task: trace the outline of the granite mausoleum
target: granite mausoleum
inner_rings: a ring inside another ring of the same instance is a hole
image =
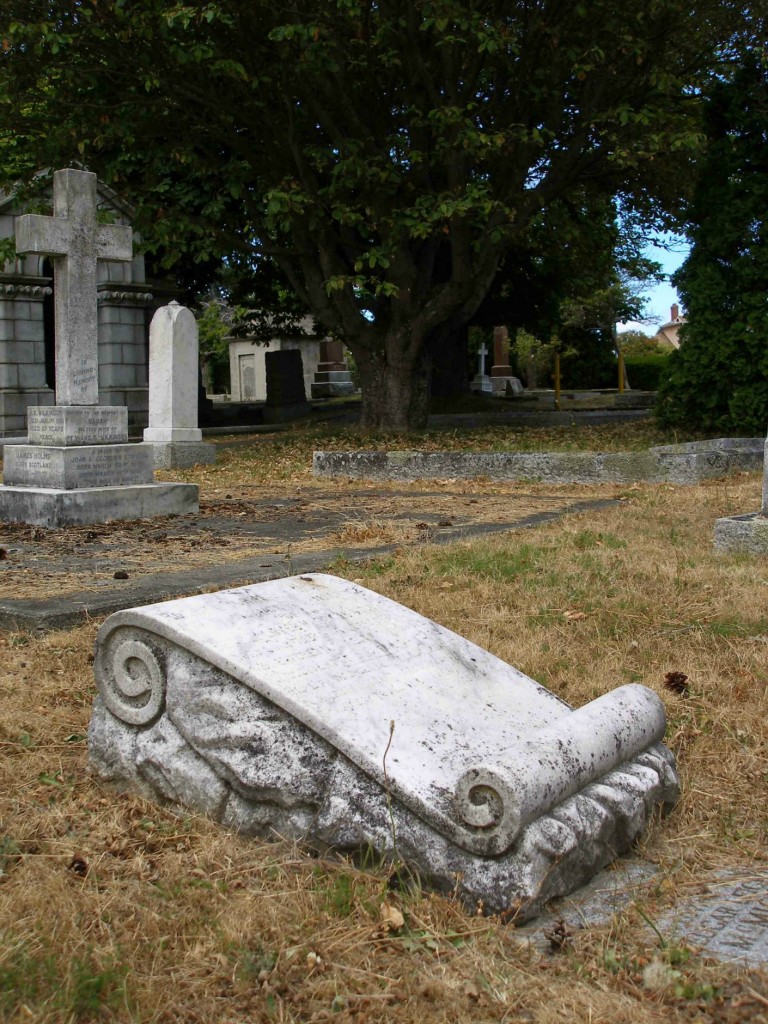
[[[343,344],[330,338],[317,337],[312,330],[312,317],[306,317],[294,332],[277,335],[266,344],[258,344],[246,337],[230,339],[229,344],[231,396],[233,402],[263,402],[267,400],[267,382],[266,355],[273,352],[299,350],[302,361],[305,397],[315,399],[346,396],[355,393],[355,388],[345,360]]]
[[[54,334],[55,282],[50,254],[30,252],[5,265],[0,274],[0,437],[20,437],[27,433],[27,408],[55,405],[56,361]],[[153,289],[146,282],[143,256],[134,254],[130,260],[100,259],[96,274],[98,321],[98,388],[100,405],[127,407],[130,428],[140,428],[147,423],[148,322],[153,310]],[[131,210],[112,190],[97,182],[98,214],[105,214],[114,226],[131,225]],[[14,237],[16,222],[25,212],[12,198],[0,196],[0,238]]]

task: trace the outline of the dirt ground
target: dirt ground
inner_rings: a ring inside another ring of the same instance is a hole
[[[298,486],[291,482],[284,485],[231,487],[223,496],[201,497],[200,514],[49,529],[21,524],[0,524],[0,596],[6,599],[60,597],[69,593],[115,589],[123,580],[233,563],[264,556],[263,567],[304,553],[328,551],[331,558],[352,547],[357,551],[389,545],[402,546],[521,527],[585,507],[585,503],[606,499],[606,489],[570,488],[567,494],[536,486],[467,482],[439,487],[433,484],[328,487],[327,483]]]

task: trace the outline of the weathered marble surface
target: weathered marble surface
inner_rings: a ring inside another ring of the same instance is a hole
[[[121,406],[68,406],[59,405],[46,407],[30,407],[28,411],[28,441],[29,445],[58,446],[108,444],[120,443],[128,441],[128,409]]]
[[[745,966],[768,967],[768,868],[760,864],[744,868],[741,872],[723,870],[717,878],[709,878],[703,895],[682,901],[659,918],[657,924],[664,934],[681,938],[687,944],[699,950],[703,955]]]
[[[143,444],[109,444],[63,447],[29,445],[23,446],[7,446],[4,464],[4,480],[7,486],[31,486],[70,490],[76,489],[153,483],[153,468],[152,453]]]
[[[629,483],[638,481],[692,484],[738,471],[754,471],[763,466],[763,440],[759,438],[721,438],[708,441],[650,448],[646,451],[606,453],[594,452],[541,453],[537,452],[429,452],[403,451],[381,452],[370,451],[330,452],[316,451],[313,455],[313,475],[328,478],[378,479],[410,481],[420,479],[470,479],[482,476],[505,480],[538,480],[551,483]]]
[[[104,778],[159,800],[196,808],[246,834],[294,836],[322,848],[356,851],[370,846],[388,857],[400,857],[432,884],[496,911],[522,903],[522,916],[532,916],[548,898],[574,890],[639,836],[656,805],[673,805],[679,791],[672,755],[660,742],[666,725],[660,698],[642,686],[624,686],[575,711],[522,673],[441,626],[359,586],[331,576],[312,574],[120,612],[107,619],[98,636],[95,668],[99,690],[89,735],[91,761]]]
[[[199,464],[215,463],[216,453],[215,446],[202,441],[202,432],[198,426],[198,369],[199,335],[196,321],[190,310],[175,301],[155,311],[150,327],[149,372],[149,425],[144,431],[144,441],[152,447],[155,468],[186,468]]]
[[[56,404],[71,406],[98,406],[98,351],[97,260],[132,261],[132,229],[128,226],[100,224],[98,220],[97,176],[93,173],[74,169],[61,169],[53,174],[54,217],[29,214],[19,217],[16,223],[16,250],[20,254],[50,255],[55,263]]]
[[[51,528],[72,525],[147,518],[165,515],[184,515],[197,512],[199,508],[197,484],[153,483],[147,484],[104,486],[69,490],[32,486],[0,487],[0,521],[21,522]]]

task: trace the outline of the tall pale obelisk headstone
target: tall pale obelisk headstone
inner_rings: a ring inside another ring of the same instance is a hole
[[[215,445],[202,442],[202,434],[197,421],[198,362],[199,342],[197,323],[191,311],[175,302],[156,310],[150,328],[149,375],[149,426],[144,431],[144,441],[152,445],[155,466],[159,468],[181,468],[216,462]]]
[[[197,487],[186,484],[154,484],[152,452],[142,444],[128,444],[127,408],[98,406],[97,262],[101,260],[132,260],[132,235],[130,227],[98,224],[96,175],[68,168],[54,173],[54,216],[27,215],[20,217],[15,228],[17,253],[52,256],[55,284],[56,406],[28,409],[28,444],[4,447],[4,486],[0,487],[0,519],[52,526],[197,511]]]

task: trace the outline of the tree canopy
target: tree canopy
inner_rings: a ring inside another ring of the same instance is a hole
[[[491,287],[504,254],[526,245],[533,225],[588,188],[596,195],[616,196],[623,209],[659,224],[675,206],[699,137],[699,94],[742,15],[738,5],[720,0],[593,0],[589,4],[556,0],[376,0],[297,0],[288,8],[263,0],[224,0],[191,4],[174,0],[6,0],[0,68],[0,145],[19,147],[28,168],[81,161],[133,200],[146,244],[169,257],[236,260],[249,265],[273,259],[294,291],[319,322],[343,339],[356,357],[364,392],[364,425],[403,430],[425,423],[433,336],[468,324]]]
[[[743,60],[733,73],[712,86],[707,101],[707,149],[689,213],[691,253],[673,279],[686,309],[687,321],[680,330],[681,348],[670,356],[669,374],[661,389],[658,416],[666,425],[682,424],[717,433],[764,434],[768,423],[768,160],[768,65],[763,50],[765,34],[745,46]]]

